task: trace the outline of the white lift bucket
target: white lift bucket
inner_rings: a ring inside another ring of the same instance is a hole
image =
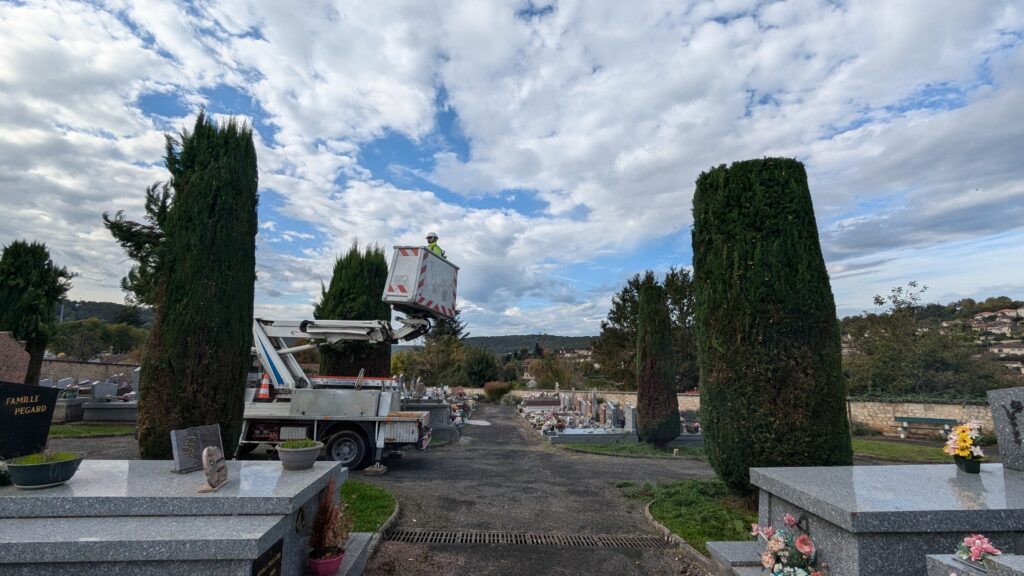
[[[453,318],[455,313],[458,267],[423,246],[396,246],[393,250],[393,254],[387,283],[382,300],[399,310],[414,316],[430,316],[448,319]]]

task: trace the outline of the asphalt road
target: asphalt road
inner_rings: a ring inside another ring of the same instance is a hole
[[[398,500],[402,511],[395,529],[597,535],[658,535],[644,517],[641,503],[625,499],[615,484],[626,479],[638,482],[714,477],[710,467],[703,462],[688,460],[636,459],[575,453],[549,446],[510,407],[483,405],[472,418],[487,421],[490,426],[468,426],[460,442],[422,452],[410,451],[401,459],[388,459],[388,475],[373,478],[357,473],[353,476],[388,489]],[[697,574],[675,547],[651,550],[562,546],[425,544],[385,542],[367,567],[366,575],[555,575],[588,574],[642,575]]]

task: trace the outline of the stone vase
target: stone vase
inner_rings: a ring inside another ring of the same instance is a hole
[[[316,446],[305,448],[282,448],[279,444],[277,448],[278,456],[285,470],[303,470],[311,468],[320,455],[323,448],[323,443],[317,441]]]
[[[980,459],[967,458],[953,455],[957,468],[967,473],[976,474],[980,473],[981,465]]]
[[[332,576],[336,574],[344,557],[344,551],[341,554],[333,558],[321,559],[317,559],[309,558],[308,561],[310,570],[314,576]]]

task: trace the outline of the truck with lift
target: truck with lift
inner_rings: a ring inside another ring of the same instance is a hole
[[[361,341],[386,346],[420,337],[430,330],[432,321],[454,318],[458,267],[422,246],[400,246],[394,248],[387,282],[382,299],[405,317],[397,317],[398,328],[385,320],[269,320],[257,318],[253,321],[254,352],[264,373],[260,388],[246,388],[242,430],[236,456],[248,454],[261,444],[306,438],[323,442],[325,459],[342,462],[349,469],[358,469],[372,462],[379,465],[385,451],[410,446],[425,450],[431,439],[429,412],[401,410],[401,389],[392,377],[364,377],[362,369],[356,377],[307,376],[294,355],[304,351],[345,342]]]

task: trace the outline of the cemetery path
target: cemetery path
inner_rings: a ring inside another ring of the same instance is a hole
[[[461,442],[423,452],[407,452],[403,459],[388,459],[389,473],[382,477],[353,476],[387,489],[398,499],[402,512],[395,529],[500,532],[570,535],[658,535],[644,517],[642,503],[624,498],[615,484],[621,480],[654,481],[715,477],[707,463],[691,460],[636,459],[576,453],[547,445],[510,407],[483,405],[473,416],[491,425],[468,426]],[[459,574],[487,575],[518,574],[691,574],[676,548],[652,549],[596,548],[563,546],[428,544],[387,542],[381,546],[367,570],[368,575]]]

